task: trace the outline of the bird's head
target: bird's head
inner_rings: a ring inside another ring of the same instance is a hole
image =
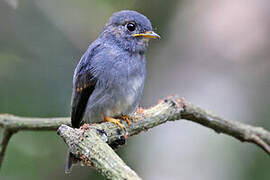
[[[140,53],[144,53],[148,44],[149,39],[158,39],[161,37],[153,31],[151,23],[148,18],[141,14],[135,11],[128,10],[125,10],[114,13],[109,20],[103,30],[101,34],[101,38],[110,42],[114,43],[120,47],[133,53],[139,52]]]

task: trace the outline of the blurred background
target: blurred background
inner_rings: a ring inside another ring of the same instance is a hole
[[[156,103],[158,99],[173,94],[178,94],[197,105],[210,110],[226,118],[270,129],[270,37],[270,5],[268,0],[222,0],[218,1],[204,0],[167,0],[144,1],[132,0],[31,0],[0,0],[0,113],[9,113],[21,116],[52,117],[69,116],[73,71],[82,54],[97,36],[112,13],[124,9],[136,10],[146,15],[152,22],[155,31],[163,37],[160,41],[151,41],[147,56],[148,73],[142,106],[147,107]],[[240,142],[228,136],[220,134],[194,123],[185,121],[177,121],[168,123],[129,139],[127,143],[117,151],[126,163],[132,167],[143,179],[151,180],[172,179],[208,179],[266,180],[270,179],[270,157],[255,145]],[[105,179],[95,171],[86,167],[75,167],[70,175],[63,174],[66,155],[66,144],[53,132],[18,132],[10,141],[0,174],[0,180],[59,179]]]

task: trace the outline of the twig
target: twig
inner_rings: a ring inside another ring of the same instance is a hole
[[[0,114],[0,127],[4,128],[5,129],[13,131],[28,130],[34,131],[37,130],[55,130],[62,124],[72,125],[71,124],[70,119],[69,117],[55,118],[45,118],[25,117],[20,117],[8,114]]]
[[[3,136],[0,148],[0,169],[1,167],[5,153],[8,143],[13,133],[14,133],[16,132],[12,131],[5,129],[3,133]]]
[[[192,121],[200,124],[206,127],[211,128],[217,132],[218,133],[223,133],[232,136],[241,141],[244,142],[254,143],[255,144],[262,148],[269,156],[270,154],[270,132],[260,127],[251,126],[246,124],[235,121],[226,120],[219,117],[192,104],[186,101],[183,101],[184,105],[184,110],[182,113],[181,117],[184,119]]]
[[[18,131],[23,130],[39,131],[42,130],[55,130],[62,124],[64,124],[71,125],[70,120],[70,118],[34,118],[20,117],[8,114],[0,114],[0,127],[4,129],[4,131],[0,149],[0,168],[1,168],[3,161],[6,149],[10,139],[13,134]]]

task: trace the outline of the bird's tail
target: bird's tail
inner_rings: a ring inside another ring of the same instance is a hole
[[[65,169],[65,173],[67,174],[71,172],[72,166],[77,164],[79,163],[79,159],[75,157],[72,153],[68,151],[67,154]]]

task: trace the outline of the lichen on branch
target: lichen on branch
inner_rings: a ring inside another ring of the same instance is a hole
[[[147,109],[138,109],[137,113],[131,117],[132,124],[129,127],[123,120],[124,131],[119,129],[119,127],[111,123],[106,122],[99,124],[94,124],[77,129],[70,128],[70,118],[27,118],[4,114],[0,114],[0,127],[4,128],[4,133],[1,147],[0,158],[0,166],[3,159],[4,152],[8,143],[8,141],[15,132],[22,130],[55,130],[60,126],[58,130],[59,135],[63,138],[75,156],[81,159],[85,163],[94,167],[106,177],[113,179],[122,177],[125,179],[128,175],[129,179],[140,179],[133,170],[130,169],[112,150],[108,145],[114,148],[120,145],[123,145],[129,136],[132,136],[169,121],[181,120],[182,119],[197,123],[214,130],[219,133],[223,133],[233,137],[243,142],[247,142],[255,144],[261,148],[267,153],[270,154],[270,132],[260,127],[256,127],[235,121],[226,120],[205,110],[194,105],[182,98],[179,98],[175,96],[162,100],[156,105]],[[107,157],[106,154],[98,154],[99,151],[88,144],[95,143],[108,150],[111,157]],[[115,161],[122,169],[126,169],[128,174],[123,174],[121,170],[114,169],[106,163],[115,164]],[[109,162],[106,160],[112,160]]]

